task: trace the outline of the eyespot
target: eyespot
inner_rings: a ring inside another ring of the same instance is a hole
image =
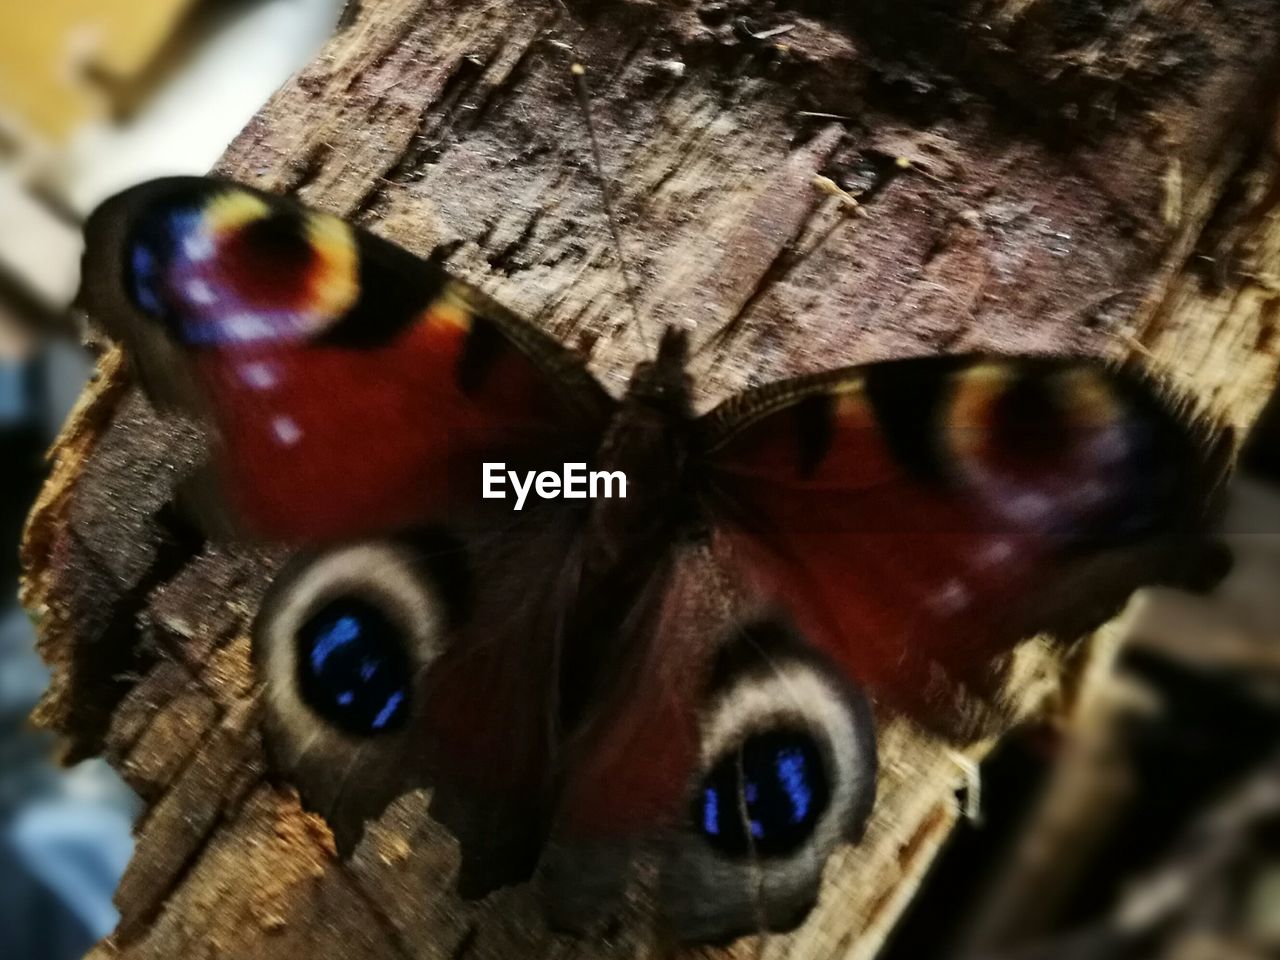
[[[874,800],[876,764],[874,728],[869,708],[860,691],[780,622],[764,621],[740,628],[721,654],[703,712],[700,767],[691,782],[688,823],[675,841],[662,871],[664,912],[683,940],[714,943],[765,927],[775,931],[791,929],[806,916],[816,899],[825,862],[841,842],[859,840]]]
[[[431,529],[402,539],[359,542],[296,558],[281,571],[268,592],[253,627],[253,654],[258,677],[265,689],[264,737],[274,772],[294,784],[307,808],[325,816],[340,854],[346,857],[360,840],[366,823],[404,792],[430,784],[429,741],[423,734],[431,669],[447,651],[448,638],[465,616],[470,573],[464,543],[446,532]]]
[[[209,186],[198,195],[158,201],[139,212],[129,231],[123,281],[138,309],[166,326],[173,337],[188,346],[307,339],[321,336],[351,310],[360,297],[360,258],[355,234],[343,220],[326,214],[306,211],[243,189]]]
[[[404,630],[375,604],[355,595],[339,595],[308,616],[297,630],[297,662],[299,690],[305,703],[336,726],[354,735],[370,735],[402,727],[409,712],[412,669],[405,647]]]
[[[1044,366],[994,363],[974,365],[957,376],[946,416],[947,445],[959,477],[998,515],[1025,529],[1070,533],[1093,520],[1111,519],[1119,502],[1127,501],[1133,487],[1142,425],[1117,393],[1114,383],[1100,370],[1085,364]]]
[[[260,215],[218,229],[213,227],[211,213],[205,226],[217,250],[217,276],[228,295],[232,295],[250,309],[261,311],[306,309],[311,298],[311,277],[318,265],[318,253],[307,234],[304,217],[294,212],[274,212],[264,208]]]
[[[831,785],[824,752],[813,736],[805,730],[782,728],[751,735],[734,751],[723,755],[704,776],[694,815],[700,819],[701,832],[710,845],[729,858],[784,857],[796,851],[807,841],[829,806]]]
[[[273,711],[290,742],[315,736],[317,720],[331,730],[335,739],[379,737],[403,730],[414,708],[414,681],[442,651],[450,604],[422,556],[409,545],[390,542],[367,542],[340,548],[317,557],[299,559],[279,576],[261,610],[254,629],[255,654],[263,669]]]

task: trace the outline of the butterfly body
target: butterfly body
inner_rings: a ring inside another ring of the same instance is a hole
[[[462,842],[460,889],[473,896],[538,873],[562,923],[605,912],[645,857],[655,865],[657,912],[680,938],[701,942],[794,925],[809,912],[831,851],[861,836],[876,797],[875,714],[898,713],[952,741],[988,734],[1002,717],[999,690],[1010,650],[1036,631],[1070,639],[1115,610],[1138,585],[1195,578],[1213,552],[1208,530],[1224,454],[1138,373],[1067,358],[940,357],[893,361],[811,374],[748,390],[699,415],[694,409],[687,334],[669,328],[618,399],[600,387],[581,358],[439,267],[333,218],[232,183],[184,178],[146,184],[110,202],[90,221],[81,304],[127,347],[149,396],[209,421],[223,512],[243,535],[296,545],[300,553],[276,578],[254,624],[254,662],[268,702],[266,733],[274,770],[326,817],[344,854],[390,802],[413,788],[432,790],[431,813]],[[497,462],[524,475],[576,463],[627,478],[624,497],[533,499],[521,510],[482,494],[484,465]]]

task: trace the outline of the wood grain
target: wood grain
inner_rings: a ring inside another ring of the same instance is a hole
[[[974,348],[1120,356],[1135,352],[1237,431],[1250,425],[1276,380],[1280,237],[1275,142],[1280,21],[1273,0],[1131,0],[1119,3],[989,0],[901,3],[482,0],[364,0],[320,58],[273,98],[229,149],[219,172],[350,217],[420,253],[446,254],[454,270],[589,354],[592,368],[616,391],[644,349],[630,322],[567,67],[582,60],[646,323],[686,323],[699,341],[727,323],[731,332],[699,358],[701,406],[744,384],[860,360]],[[425,797],[406,796],[374,825],[350,863],[338,862],[325,828],[268,776],[259,744],[246,630],[280,556],[202,541],[172,509],[174,487],[201,457],[199,431],[157,418],[129,383],[118,353],[110,349],[54,452],[54,472],[27,529],[25,594],[55,679],[36,719],[65,734],[70,757],[106,753],[149,803],[119,897],[122,925],[93,957],[340,958],[631,957],[671,955],[636,908],[604,943],[548,934],[529,889],[507,890],[475,905],[449,892],[457,851],[425,815]],[[873,958],[953,825],[963,770],[946,748],[899,721],[882,730],[883,768],[878,807],[865,842],[834,857],[820,907],[797,934],[738,946],[741,956]],[[1008,695],[1026,713],[1071,702],[1055,655],[1034,641],[1021,650]],[[860,217],[811,182],[826,175],[860,198]]]

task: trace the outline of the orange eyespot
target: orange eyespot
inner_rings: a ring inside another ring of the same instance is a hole
[[[1023,527],[1053,528],[1083,522],[1086,517],[1106,515],[1124,497],[1131,484],[1135,457],[1133,425],[1114,387],[1102,370],[1086,365],[987,363],[965,370],[956,377],[944,417],[945,443],[954,474],[997,514]]]
[[[313,213],[308,216],[306,234],[314,252],[316,262],[310,278],[311,308],[318,316],[336,318],[348,312],[355,304],[360,294],[358,254],[351,228],[343,221],[330,215]]]
[[[1012,364],[988,363],[972,367],[957,376],[945,418],[946,445],[963,472],[966,466],[1030,464],[1069,459],[1075,446],[1116,426],[1122,415],[1113,388],[1098,370],[1085,366],[1028,370]]]
[[[203,225],[212,237],[216,240],[256,220],[260,220],[270,216],[271,210],[267,203],[261,198],[249,193],[238,191],[230,191],[217,194],[209,200],[203,211]]]
[[[205,257],[190,257],[193,270],[206,272],[206,285],[243,311],[283,311],[290,315],[292,329],[312,335],[320,334],[355,305],[360,295],[358,250],[350,227],[340,219],[324,214],[274,210],[259,197],[232,191],[213,198],[205,208],[197,227],[208,241]]]

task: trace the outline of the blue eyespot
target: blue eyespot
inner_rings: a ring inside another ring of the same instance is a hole
[[[412,664],[405,650],[404,632],[375,605],[357,597],[338,597],[325,605],[305,620],[297,635],[298,651],[297,666],[301,695],[309,706],[340,729],[359,736],[370,736],[400,728],[408,718]]]
[[[822,751],[809,733],[792,730],[773,730],[751,736],[736,750],[721,757],[704,778],[694,810],[694,825],[713,847],[732,857],[776,857],[790,855],[807,841],[829,803],[831,787]]]

